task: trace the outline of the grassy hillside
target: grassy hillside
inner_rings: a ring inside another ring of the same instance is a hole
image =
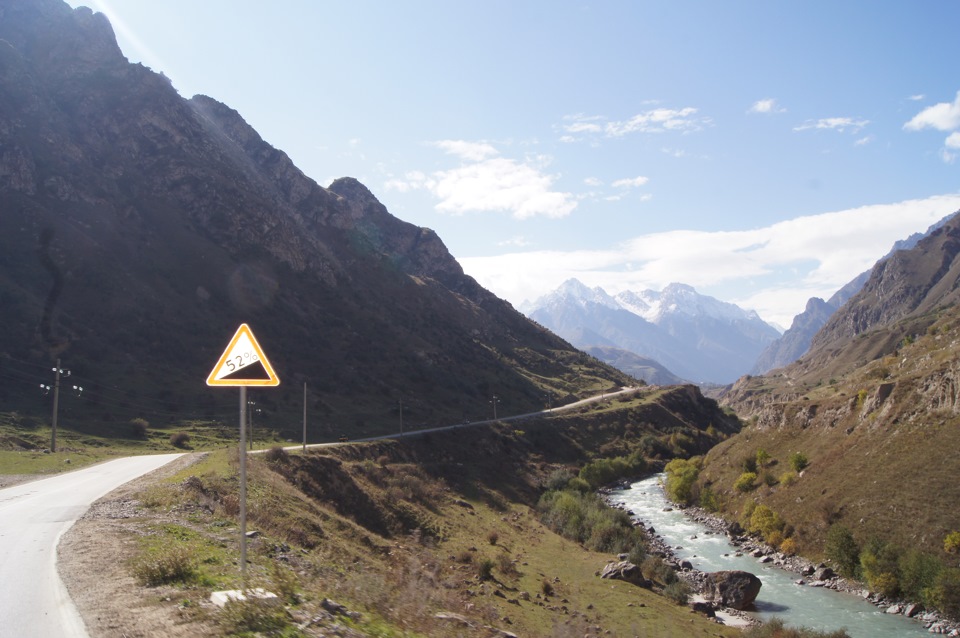
[[[311,451],[305,455],[274,452],[250,458],[249,527],[259,533],[250,543],[250,580],[285,596],[289,612],[216,613],[203,602],[211,590],[238,586],[236,547],[237,476],[235,454],[220,452],[135,496],[140,505],[135,517],[109,531],[123,547],[128,573],[139,577],[142,597],[203,632],[243,631],[274,616],[284,635],[321,635],[335,620],[323,616],[321,602],[326,596],[359,615],[354,619],[337,615],[336,622],[354,628],[358,635],[409,636],[496,635],[488,626],[526,636],[634,635],[639,636],[729,636],[739,632],[716,625],[654,591],[598,578],[597,572],[615,556],[594,552],[545,528],[536,506],[547,480],[561,468],[573,472],[592,459],[643,451],[653,459],[703,452],[739,426],[693,388],[658,389],[580,409],[576,414],[490,427],[469,427],[391,442],[348,445]],[[294,629],[313,618],[320,618],[316,625]]]
[[[923,554],[945,567],[956,567],[956,556],[944,550],[945,537],[960,529],[960,486],[954,469],[960,444],[960,368],[956,365],[960,347],[960,309],[950,307],[867,331],[832,355],[829,376],[820,378],[809,359],[765,377],[741,380],[725,398],[745,421],[744,431],[708,452],[697,486],[725,516],[746,523],[757,504],[768,506],[786,525],[780,538],[790,536],[792,548],[813,558],[831,557],[830,530],[847,530],[858,549],[872,548],[891,557],[888,571],[899,579],[905,578],[898,557]],[[880,590],[885,587],[859,563],[852,571]],[[888,593],[904,592],[903,587],[893,586]]]

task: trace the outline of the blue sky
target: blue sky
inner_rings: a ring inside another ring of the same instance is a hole
[[[960,209],[960,4],[954,0],[844,2],[808,0],[794,2],[500,1],[413,0],[405,2],[283,0],[270,4],[245,0],[70,0],[108,14],[126,57],[164,73],[185,98],[200,92],[226,103],[322,186],[341,176],[357,177],[399,218],[436,231],[469,275],[514,305],[547,293],[571,276],[613,294],[683,282],[786,327],[811,296],[827,297],[882,256],[897,241]]]

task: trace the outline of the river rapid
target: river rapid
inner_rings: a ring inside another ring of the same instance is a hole
[[[859,595],[799,584],[800,575],[759,561],[748,555],[737,556],[739,549],[731,543],[725,534],[718,533],[689,517],[667,499],[660,484],[661,474],[633,484],[631,488],[614,490],[607,496],[610,502],[632,512],[633,518],[648,528],[652,526],[656,532],[672,550],[677,560],[688,560],[697,571],[708,572],[727,570],[741,570],[755,574],[763,583],[753,611],[748,614],[763,621],[778,617],[790,626],[829,631],[845,629],[851,638],[908,638],[931,635],[922,623],[899,615],[885,613]]]

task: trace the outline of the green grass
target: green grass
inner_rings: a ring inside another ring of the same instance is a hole
[[[123,436],[107,436],[116,429],[90,427],[81,432],[67,428],[58,428],[56,453],[43,452],[51,447],[51,429],[44,425],[23,426],[15,413],[0,413],[0,475],[42,475],[68,471],[121,456],[189,451],[209,451],[236,448],[239,442],[238,425],[231,426],[216,422],[188,421],[159,428],[149,426],[145,438],[127,438]],[[263,428],[255,430],[256,439],[254,449],[264,449],[286,443],[279,439],[275,431]],[[180,449],[171,444],[171,435],[182,432],[189,436],[189,443]]]

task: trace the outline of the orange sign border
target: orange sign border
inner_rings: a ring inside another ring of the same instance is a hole
[[[230,387],[253,386],[278,386],[280,381],[248,325],[243,322],[236,332],[206,380],[207,386],[225,386]],[[216,379],[217,375],[224,366],[236,344],[244,334],[248,337],[255,351],[269,378],[265,379]]]

